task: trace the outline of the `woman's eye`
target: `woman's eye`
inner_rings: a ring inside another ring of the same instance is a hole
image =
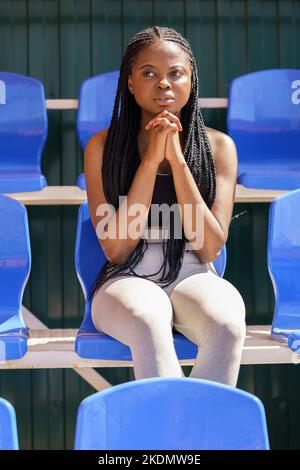
[[[182,75],[182,71],[178,69],[179,70],[174,70],[170,72],[170,76],[173,77],[178,77]],[[143,76],[147,77],[151,77],[155,76],[155,73],[152,71],[145,71],[144,73],[143,71]]]
[[[174,76],[180,76],[182,74],[181,70],[175,70],[171,72],[171,75]]]
[[[153,72],[151,71],[146,71],[142,74],[147,77],[151,76],[152,73],[153,75]]]

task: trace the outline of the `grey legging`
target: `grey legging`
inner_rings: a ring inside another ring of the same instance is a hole
[[[189,376],[220,382],[235,387],[237,382],[246,329],[245,324],[245,305],[239,292],[232,284],[217,275],[212,264],[202,264],[191,250],[185,252],[182,266],[177,279],[170,286],[162,287],[156,282],[160,275],[152,277],[148,276],[160,269],[163,261],[162,243],[151,243],[148,247],[141,262],[135,269],[137,274],[146,274],[150,279],[145,279],[134,276],[118,276],[105,282],[94,296],[92,304],[92,318],[96,328],[130,347],[133,362],[135,378],[140,379],[161,376],[184,376],[174,348],[172,327],[198,345],[198,353]]]

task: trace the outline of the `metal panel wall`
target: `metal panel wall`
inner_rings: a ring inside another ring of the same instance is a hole
[[[294,0],[83,0],[0,0],[0,70],[25,74],[39,79],[45,84],[46,98],[74,98],[78,96],[80,83],[87,77],[119,68],[122,54],[131,35],[152,24],[172,26],[189,39],[199,66],[200,92],[202,97],[227,96],[230,80],[243,73],[266,68],[300,68],[299,46],[300,42],[300,1]],[[23,303],[51,328],[79,327],[83,311],[83,298],[73,266],[77,207],[29,207],[29,214],[32,252],[32,270]],[[76,412],[80,401],[94,391],[74,371],[50,370],[0,371],[0,395],[10,400],[16,406],[21,449],[69,449],[73,447]],[[266,253],[268,210],[268,204],[237,204],[234,213],[248,211],[232,223],[228,244],[229,259],[225,277],[238,288],[246,302],[248,324],[271,322],[274,299],[266,264]],[[259,396],[266,408],[271,445],[272,449],[300,449],[300,438],[298,424],[300,417],[300,404],[297,395],[300,379],[298,367],[291,365],[254,366],[242,366],[238,386]],[[75,111],[49,111],[49,134],[43,158],[43,170],[49,185],[73,185],[84,164],[75,132]],[[101,369],[101,373],[114,384],[134,379],[132,369]],[[206,110],[204,114],[207,125],[225,131],[226,110]],[[191,368],[185,367],[186,375]]]

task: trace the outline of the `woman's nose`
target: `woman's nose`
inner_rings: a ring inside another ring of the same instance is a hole
[[[159,81],[158,84],[159,87],[165,89],[165,88],[169,88],[170,86],[170,85],[167,79],[163,79]]]

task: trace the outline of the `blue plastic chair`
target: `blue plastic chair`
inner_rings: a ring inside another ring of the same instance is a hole
[[[300,222],[299,218],[300,196],[300,189],[290,192],[273,200],[270,205],[269,214],[268,249],[268,267],[274,290],[275,296],[275,308],[272,326],[272,336],[275,340],[288,343],[292,350],[300,353],[300,239]]]
[[[300,187],[300,153],[299,148],[300,126],[300,70],[292,69],[277,69],[254,72],[238,77],[231,82],[229,93],[229,103],[227,117],[227,132],[235,141],[238,153],[238,182],[247,187],[265,189],[292,190]]]
[[[101,247],[90,219],[89,211],[87,203],[83,203],[79,209],[76,239],[75,258],[75,267],[84,295],[85,299],[102,266],[104,265],[106,258]],[[93,324],[91,314],[91,302],[86,300],[84,318],[76,337],[75,345],[75,349],[78,355],[83,358],[90,358],[108,360],[132,360],[131,352],[129,346],[118,341],[110,336],[98,331]],[[189,340],[184,335],[174,331],[174,344],[179,359],[195,359],[197,355],[198,346]],[[223,276],[226,264],[226,249],[225,245],[218,258],[214,263],[214,267],[219,275]]]
[[[32,78],[14,73],[0,72],[0,193],[12,193],[36,191],[43,189],[47,184],[45,177],[41,172],[41,157],[47,135],[48,126],[44,88],[41,82]]]
[[[79,98],[77,118],[77,131],[82,150],[84,151],[87,141],[95,134],[109,127],[112,115],[115,98],[119,76],[119,71],[112,71],[88,79],[82,82]],[[85,191],[86,187],[84,172],[77,177],[77,185]]]
[[[18,359],[25,355],[27,351],[27,340],[29,335],[22,316],[22,299],[24,290],[28,280],[31,266],[31,255],[27,213],[25,207],[19,202],[7,196],[0,195],[0,223],[1,227],[0,234],[0,361]]]
[[[0,397],[0,450],[19,450],[18,438],[17,429],[16,414],[14,408],[11,403],[4,399]]]
[[[96,393],[83,400],[78,408],[75,438],[75,450],[81,450],[176,450],[269,450],[269,442],[264,407],[260,400],[250,393],[215,382],[191,378],[160,377],[133,381],[118,385]]]

